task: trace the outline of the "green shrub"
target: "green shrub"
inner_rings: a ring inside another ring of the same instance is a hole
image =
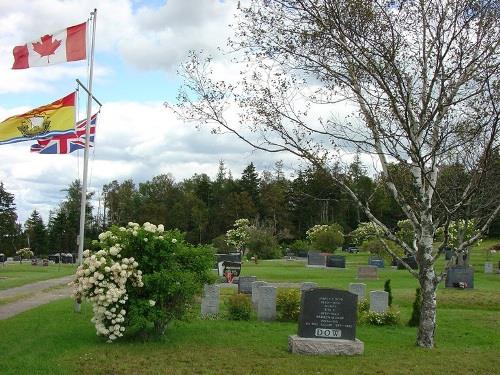
[[[303,251],[307,252],[313,249],[310,242],[305,240],[297,240],[290,244],[289,248],[294,252],[294,254],[298,255],[299,251]]]
[[[388,310],[382,313],[378,313],[373,311],[369,311],[365,312],[361,315],[360,322],[364,324],[379,326],[398,325],[400,321],[400,315],[399,311]]]
[[[392,293],[392,289],[390,283],[391,280],[389,279],[385,281],[384,286],[384,291],[388,293],[388,305],[391,306],[392,306],[392,302],[393,298]]]
[[[329,225],[316,225],[308,230],[306,233],[307,236],[311,242],[314,249],[315,250],[326,252],[334,252],[338,247],[342,245],[344,241],[343,228],[338,224],[334,223]]]
[[[377,226],[371,222],[363,222],[358,225],[358,227],[349,234],[349,238],[352,243],[358,246],[360,246],[363,242],[375,239],[379,237],[379,236],[383,234],[382,230]]]
[[[226,238],[224,234],[222,234],[212,239],[212,244],[216,249],[217,253],[222,254],[226,254],[230,253],[234,251],[235,250],[226,243]]]
[[[252,308],[251,300],[247,295],[243,294],[233,294],[227,299],[226,299],[225,303],[227,307],[228,315],[229,320],[250,320]]]
[[[369,306],[370,308],[369,301],[365,299],[360,299],[362,300],[358,300],[358,320],[362,315],[362,314],[369,311]]]
[[[278,244],[277,239],[269,232],[267,230],[253,227],[250,227],[248,230],[249,237],[247,241],[246,246],[248,250],[248,257],[256,256],[260,259],[274,259],[282,257],[282,251]]]
[[[391,263],[392,261],[392,257],[386,250],[384,245],[380,239],[372,239],[364,242],[363,243],[360,248],[361,251],[376,255],[384,259],[386,262]],[[395,242],[388,240],[384,240],[385,242],[392,251],[399,256],[402,257],[405,255],[401,247],[398,246]]]
[[[299,289],[278,289],[276,304],[277,316],[278,321],[286,321],[297,322],[299,317],[300,309],[300,303],[301,295]]]
[[[412,314],[410,319],[408,322],[408,326],[414,327],[419,326],[420,321],[421,309],[422,297],[420,288],[416,288],[415,299],[413,305]]]

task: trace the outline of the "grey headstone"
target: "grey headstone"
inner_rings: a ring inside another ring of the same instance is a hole
[[[472,267],[460,266],[455,266],[448,269],[445,283],[445,287],[448,288],[459,287],[459,283],[463,283],[468,288],[474,288],[474,271]]]
[[[486,262],[484,265],[484,273],[493,273],[493,263],[491,262]]]
[[[303,282],[301,285],[301,292],[307,291],[308,290],[313,289],[318,287],[318,284],[314,282]]]
[[[308,254],[308,266],[320,266],[324,267],[326,264],[326,255],[322,253],[313,251],[309,251]]]
[[[355,333],[357,314],[357,296],[347,291],[328,288],[315,288],[302,293],[299,323],[298,336],[303,338],[330,339],[355,340]]]
[[[250,294],[252,293],[252,283],[256,281],[258,277],[254,276],[241,276],[239,277],[238,286],[238,291],[239,293]]]
[[[254,281],[251,285],[252,304],[255,310],[256,308],[257,310],[259,295],[259,288],[267,284],[266,282],[262,281]]]
[[[376,266],[371,265],[367,266],[359,266],[357,275],[358,279],[378,279],[378,267]]]
[[[206,284],[204,287],[201,306],[201,316],[209,315],[213,315],[218,314],[219,310],[219,305],[220,289],[218,285],[212,284]]]
[[[384,268],[385,266],[384,260],[382,258],[374,257],[370,257],[368,261],[368,265],[375,266],[379,268]]]
[[[370,311],[375,311],[373,312],[381,313],[385,312],[388,308],[388,301],[389,293],[384,291],[371,291],[370,294]]]
[[[275,320],[276,316],[276,304],[277,288],[272,286],[261,286],[258,290],[259,297],[258,301],[257,316],[259,320],[270,321]]]
[[[350,283],[349,286],[349,291],[352,293],[356,294],[358,297],[358,301],[366,298],[366,284],[362,283]]]

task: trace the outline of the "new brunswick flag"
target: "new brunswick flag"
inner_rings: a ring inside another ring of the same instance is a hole
[[[45,138],[52,136],[71,133],[75,131],[75,101],[76,93],[74,92],[65,97],[45,106],[39,107],[20,115],[13,116],[0,123],[0,145],[25,141],[30,141]]]

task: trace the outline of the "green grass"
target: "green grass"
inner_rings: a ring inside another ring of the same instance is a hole
[[[59,265],[55,264],[44,267],[42,266],[33,266],[29,264],[24,264],[10,263],[3,266],[0,265],[0,290],[3,290],[49,279],[63,277],[69,275],[74,274],[76,267],[75,265]]]
[[[107,344],[97,336],[91,321],[91,306],[84,303],[81,315],[73,313],[72,300],[66,299],[46,305],[0,322],[0,351],[2,358],[0,374],[219,374],[223,373],[240,374],[429,374],[496,374],[500,366],[500,275],[484,275],[482,265],[485,259],[484,247],[489,245],[484,243],[472,253],[472,263],[476,269],[474,290],[451,290],[440,287],[438,294],[438,323],[436,333],[436,349],[428,350],[415,347],[416,329],[402,325],[395,327],[357,326],[357,337],[365,343],[365,354],[357,357],[315,357],[295,355],[287,353],[287,336],[297,332],[297,324],[276,322],[264,323],[254,320],[247,322],[193,319],[189,321],[172,323],[163,339],[149,342],[134,342],[129,339]],[[250,263],[243,265],[243,275],[256,275],[260,280],[289,282],[314,281],[322,286],[347,288],[349,282],[355,281],[356,264],[366,264],[366,254],[348,255],[348,270],[329,270],[306,268],[303,262],[263,261],[256,265]],[[382,289],[384,281],[390,277],[394,298],[394,306],[401,311],[402,322],[408,321],[417,282],[406,272],[387,268],[380,271],[380,280],[365,280],[369,290]],[[491,260],[497,263],[500,254],[495,254]],[[224,296],[231,292],[224,290]]]

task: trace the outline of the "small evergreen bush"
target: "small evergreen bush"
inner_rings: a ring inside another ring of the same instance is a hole
[[[297,322],[299,317],[300,309],[300,297],[301,299],[300,291],[296,289],[279,289],[278,291],[276,304],[277,314],[277,319],[280,321],[286,321]]]
[[[400,315],[399,311],[387,310],[386,312],[380,313],[372,311],[364,312],[361,317],[360,322],[363,324],[375,325],[376,326],[398,325],[400,321]]]
[[[388,293],[388,305],[391,306],[392,306],[392,302],[393,298],[392,293],[392,289],[390,283],[391,280],[389,279],[385,281],[384,286],[384,291]]]
[[[228,315],[228,320],[250,320],[252,308],[251,301],[245,294],[233,294],[225,302],[227,307]]]
[[[418,288],[416,290],[415,299],[413,303],[413,308],[411,317],[409,321],[408,322],[408,326],[413,327],[419,326],[420,321],[421,307],[422,297],[421,290],[422,289]]]

